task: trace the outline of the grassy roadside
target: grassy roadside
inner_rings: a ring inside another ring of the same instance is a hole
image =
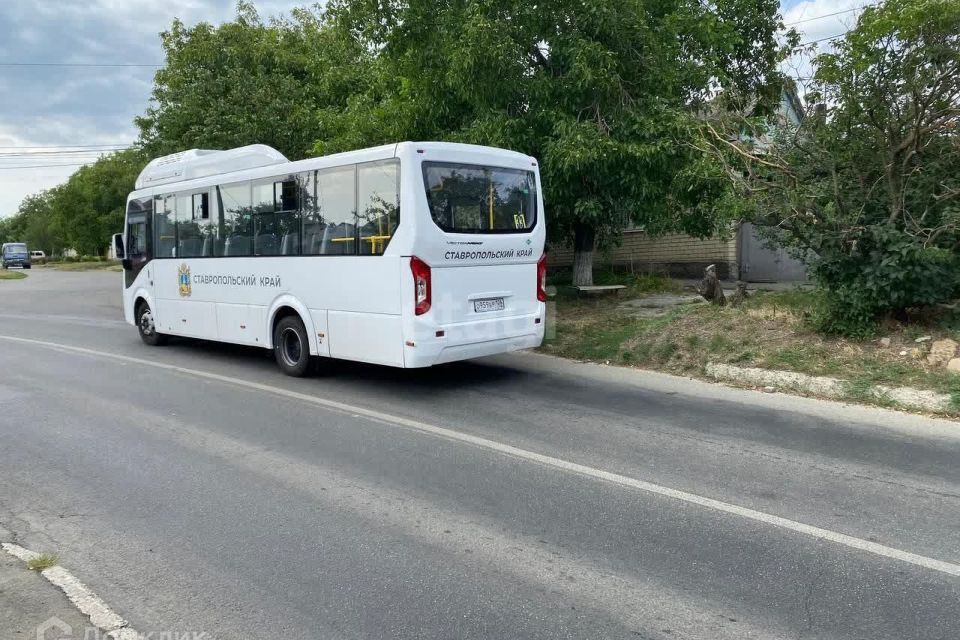
[[[119,272],[123,269],[118,261],[102,261],[76,262],[47,262],[42,268],[49,268],[61,271],[83,271],[102,270]]]
[[[554,337],[545,342],[542,352],[574,359],[653,369],[676,374],[703,377],[707,362],[789,371],[848,380],[849,399],[889,406],[888,402],[872,398],[868,392],[873,385],[908,386],[951,395],[960,415],[960,375],[927,365],[926,354],[932,340],[960,337],[960,312],[946,312],[917,320],[908,325],[890,324],[876,340],[860,341],[823,336],[810,329],[807,320],[817,302],[815,292],[798,289],[775,292],[757,292],[739,309],[702,304],[678,306],[662,317],[642,318],[624,311],[621,303],[659,291],[677,291],[677,285],[667,279],[645,276],[626,283],[628,288],[621,297],[579,298],[569,287],[557,287]],[[924,335],[932,338],[919,344],[915,339]]]
[[[0,269],[0,280],[17,280],[22,279],[27,277],[27,274],[22,271],[15,271],[7,269]]]

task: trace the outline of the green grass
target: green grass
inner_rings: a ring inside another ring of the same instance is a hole
[[[835,362],[829,349],[809,343],[800,342],[791,345],[773,350],[768,354],[765,360],[766,364],[769,368],[782,369],[800,372],[813,372],[817,375],[832,375],[838,372]]]
[[[22,271],[15,271],[7,269],[0,269],[0,280],[17,280],[26,278],[27,274]]]
[[[58,564],[58,557],[51,554],[42,553],[28,561],[27,565],[29,569],[39,572],[54,566]]]

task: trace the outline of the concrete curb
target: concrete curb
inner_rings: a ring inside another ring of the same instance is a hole
[[[780,390],[796,391],[836,399],[843,399],[849,397],[851,387],[848,381],[830,377],[814,376],[793,372],[736,366],[709,362],[706,366],[706,374],[718,381],[733,382],[753,386],[768,386]],[[909,409],[931,412],[943,413],[952,411],[952,400],[950,395],[907,387],[892,387],[880,385],[871,388],[868,393],[878,400],[890,401]]]

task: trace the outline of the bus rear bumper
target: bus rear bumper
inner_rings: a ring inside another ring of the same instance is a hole
[[[544,316],[540,313],[514,317],[438,326],[428,333],[419,328],[418,339],[414,340],[414,346],[407,344],[404,349],[404,366],[408,368],[426,367],[439,364],[511,352],[540,346],[544,337]]]

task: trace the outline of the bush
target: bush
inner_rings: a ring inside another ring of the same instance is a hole
[[[62,259],[63,262],[72,263],[77,262],[78,258],[75,256],[64,256]]]
[[[85,255],[80,257],[80,262],[96,262],[100,261],[100,260],[99,256],[93,256]]]
[[[875,333],[880,319],[891,314],[904,314],[909,308],[926,306],[951,300],[957,294],[956,255],[944,249],[924,246],[921,241],[889,225],[874,225],[862,228],[851,234],[825,241],[821,246],[820,256],[814,267],[814,274],[824,291],[823,303],[814,313],[815,324],[822,332],[864,338]]]

